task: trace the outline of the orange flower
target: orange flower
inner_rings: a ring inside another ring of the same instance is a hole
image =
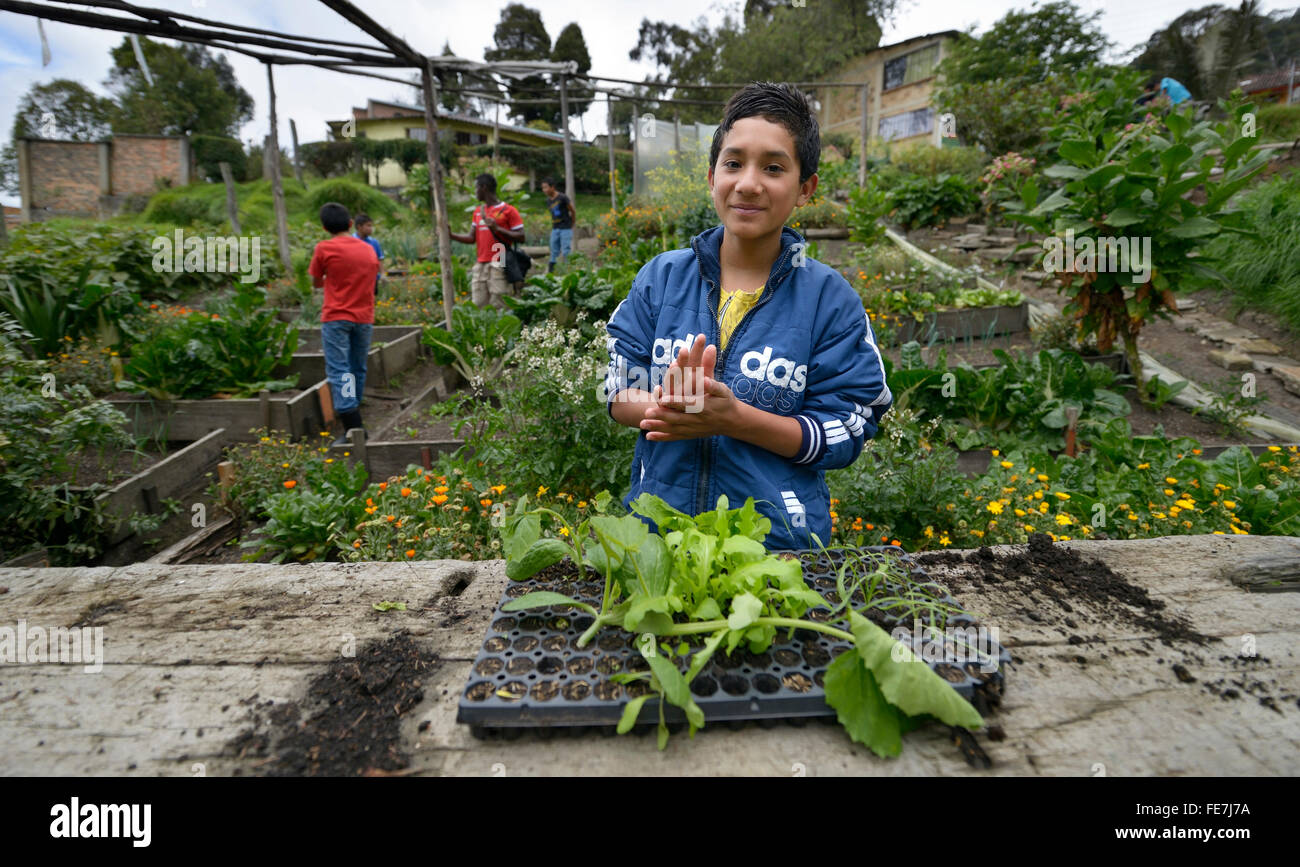
[[[445,494],[450,489],[445,485],[439,485],[434,488],[434,492],[437,494]]]
[[[412,558],[415,556],[416,552],[414,549],[407,549],[406,554],[407,558]]]
[[[295,487],[297,483],[296,480],[291,479],[284,482],[283,484],[286,489],[291,489]]]
[[[400,491],[401,497],[408,497],[411,493],[411,489],[407,487],[403,487]]]
[[[467,512],[471,510],[469,506],[463,506],[462,509],[463,512]]]
[[[392,522],[396,520],[395,516],[390,514],[385,516],[385,520],[388,522]]]
[[[480,505],[486,507],[492,505],[492,499],[480,499]]]
[[[438,494],[432,498],[432,502],[438,505],[441,505],[447,501],[448,497],[444,494]]]
[[[373,499],[371,498],[367,498],[366,501],[366,505],[369,506],[374,506]]]
[[[382,482],[378,484],[378,489],[382,492],[386,490],[387,486],[387,482]]]

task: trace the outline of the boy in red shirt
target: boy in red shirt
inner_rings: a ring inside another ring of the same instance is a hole
[[[331,202],[322,206],[320,213],[321,225],[332,236],[316,245],[309,268],[315,287],[325,289],[321,316],[323,355],[335,413],[343,423],[344,433],[333,445],[347,446],[346,433],[353,428],[364,428],[359,409],[364,390],[366,367],[374,319],[374,291],[379,269],[378,257],[370,244],[349,234],[352,222],[346,206]]]
[[[515,207],[499,200],[496,195],[497,183],[493,175],[485,173],[476,178],[476,197],[482,204],[473,212],[471,233],[463,234],[450,233],[450,237],[457,242],[477,244],[477,260],[471,272],[471,301],[481,307],[489,304],[503,310],[505,305],[502,299],[511,289],[505,278],[505,250],[511,245],[524,242],[523,219]]]

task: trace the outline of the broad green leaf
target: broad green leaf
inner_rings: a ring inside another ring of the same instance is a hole
[[[1088,173],[1083,180],[1086,187],[1094,192],[1102,189],[1113,179],[1124,172],[1124,167],[1117,164],[1105,164]]]
[[[647,596],[643,594],[638,594],[629,600],[630,605],[622,624],[627,631],[651,631],[642,627],[643,621],[650,612],[658,612],[671,620],[671,608],[668,598],[662,595],[656,596]]]
[[[625,517],[595,516],[589,519],[592,527],[598,537],[605,541],[615,550],[638,548],[649,535],[649,528],[644,522],[635,516],[630,515]]]
[[[824,680],[826,703],[836,710],[837,718],[852,740],[865,745],[880,757],[895,757],[901,752],[901,731],[898,711],[885,700],[871,672],[857,654],[845,653],[830,662]]]
[[[661,533],[665,530],[682,529],[695,526],[695,522],[692,517],[676,509],[659,497],[648,493],[642,493],[629,504],[632,512],[650,519],[660,528]]]
[[[674,623],[668,615],[655,611],[649,611],[642,616],[634,631],[656,635],[668,634],[673,629]],[[626,628],[626,614],[624,620],[624,628]]]
[[[522,555],[516,559],[507,561],[506,572],[509,579],[519,581],[528,579],[543,569],[560,561],[572,550],[568,544],[553,538],[544,538],[533,542]]]
[[[691,615],[692,620],[707,621],[721,619],[722,615],[720,608],[716,600],[710,597],[704,599]]]
[[[1194,156],[1190,147],[1183,143],[1179,143],[1163,151],[1160,155],[1160,161],[1166,175],[1170,175],[1181,171],[1182,165]]]
[[[1064,188],[1060,188],[1053,192],[1051,196],[1041,202],[1031,213],[1031,215],[1042,215],[1047,214],[1066,206],[1070,203]]]
[[[1088,174],[1088,170],[1078,167],[1063,163],[1059,163],[1044,169],[1043,174],[1048,177],[1059,178],[1070,180],[1082,179]]]
[[[598,613],[594,607],[586,603],[571,598],[562,594],[550,591],[535,591],[510,600],[501,606],[502,610],[508,612],[566,605],[575,607],[594,615]]]
[[[648,693],[631,699],[625,706],[616,730],[618,734],[625,734],[631,730],[636,723],[642,707],[649,698],[653,697],[654,693]]]
[[[751,559],[755,557],[767,557],[767,550],[761,542],[744,535],[729,536],[721,546],[723,555],[731,556],[742,555],[742,559]]]
[[[1192,217],[1165,231],[1167,235],[1179,238],[1192,238],[1201,237],[1218,233],[1221,229],[1217,223],[1204,217]]]
[[[1128,207],[1122,207],[1116,209],[1108,214],[1106,220],[1107,225],[1116,228],[1122,228],[1142,221],[1143,217],[1135,209]]]
[[[504,556],[508,561],[519,559],[541,536],[540,514],[534,513],[516,513],[507,517],[502,528],[501,536]]]
[[[643,655],[659,682],[666,700],[671,704],[684,708],[689,703],[693,703],[688,684],[676,667],[667,657],[658,654],[647,656]]]
[[[632,557],[640,574],[641,580],[645,582],[645,592],[651,595],[661,595],[668,591],[671,566],[671,554],[666,543],[662,537],[649,534],[632,553]]]
[[[1086,140],[1068,140],[1061,143],[1058,153],[1064,159],[1079,165],[1089,167],[1095,164],[1098,155],[1094,142]]]
[[[931,670],[926,663],[917,659],[909,648],[894,639],[880,627],[851,610],[850,617],[858,655],[874,675],[882,693],[889,702],[910,716],[929,714],[950,725],[976,729],[984,724],[978,712],[945,681]],[[893,656],[897,646],[903,661],[895,662]]]
[[[728,627],[733,630],[742,630],[750,626],[762,615],[763,603],[756,597],[749,593],[742,593],[732,598],[732,612],[728,618]]]

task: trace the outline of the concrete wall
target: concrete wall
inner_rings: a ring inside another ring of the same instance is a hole
[[[193,175],[193,154],[185,137],[119,135],[102,142],[83,142],[25,139],[18,141],[18,161],[23,221],[41,220],[57,216],[80,216],[107,217],[117,212],[126,197],[133,194],[151,194],[157,190],[161,179],[166,179],[174,186],[188,185]]]

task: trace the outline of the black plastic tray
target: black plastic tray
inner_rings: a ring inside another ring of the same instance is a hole
[[[537,589],[558,591],[599,608],[603,584],[594,582],[532,580],[510,584],[500,600],[459,702],[457,722],[472,724],[479,735],[497,729],[617,725],[627,700],[650,691],[647,682],[620,684],[608,680],[608,674],[649,669],[636,647],[638,636],[613,627],[602,629],[586,647],[578,650],[575,643],[594,620],[589,614],[569,608],[503,612],[500,605]],[[790,640],[783,629],[766,653],[756,655],[740,646],[731,656],[718,651],[690,686],[707,722],[833,717],[836,711],[826,704],[823,683],[828,662],[852,647],[849,643],[816,631],[797,629]],[[977,663],[954,664],[956,656],[929,664],[964,697],[982,704],[996,704],[1002,694],[1004,665],[1010,662],[1010,652],[994,643],[989,649],[998,662],[997,671],[981,671]],[[836,596],[832,558],[824,553],[800,551],[806,582],[833,602]],[[936,599],[956,608],[960,604],[897,547],[876,546],[859,550],[902,559],[914,581],[926,583]],[[912,624],[878,614],[873,619],[890,633],[901,627],[910,633]],[[639,724],[658,721],[658,702],[647,700],[638,718]],[[960,613],[949,617],[948,626],[978,627],[971,615]],[[684,713],[668,705],[663,715],[668,723],[684,723]],[[683,672],[702,641],[696,639],[688,656],[676,658]],[[814,609],[809,616],[824,614],[824,610]]]

